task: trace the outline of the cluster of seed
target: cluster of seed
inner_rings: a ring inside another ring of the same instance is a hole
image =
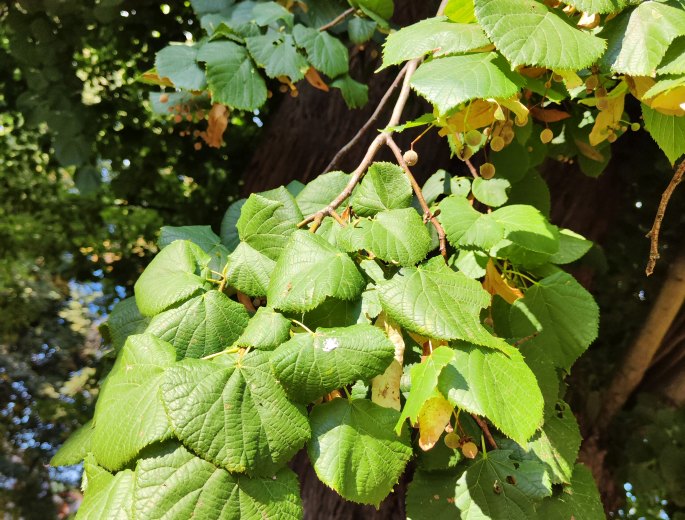
[[[470,459],[474,459],[478,452],[478,448],[476,444],[470,440],[469,436],[461,437],[453,431],[445,435],[444,442],[447,447],[451,449],[461,449],[463,456]]]
[[[204,110],[200,108],[194,109],[190,104],[178,104],[168,106],[167,111],[173,115],[173,120],[176,125],[184,122],[192,123],[204,120],[206,116]],[[194,143],[194,148],[199,151],[202,147],[200,140],[201,131],[197,129],[191,130],[190,125],[185,126],[187,127],[179,129],[179,136],[184,137],[192,135],[198,141]],[[164,93],[159,96],[159,102],[165,104],[169,102],[169,98],[168,94]]]

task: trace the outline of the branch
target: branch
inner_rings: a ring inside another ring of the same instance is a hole
[[[668,203],[676,187],[682,180],[685,170],[685,159],[677,168],[667,188],[664,190],[652,228],[646,236],[651,239],[649,259],[645,270],[647,277],[652,274],[657,261],[660,257],[658,249],[660,228],[663,220]]]
[[[350,8],[345,11],[329,22],[325,24],[318,29],[321,32],[325,31],[344,21],[347,17],[355,12],[355,8]]]
[[[627,355],[615,376],[605,396],[603,408],[599,415],[595,429],[600,433],[609,426],[610,422],[626,402],[634,390],[642,380],[664,338],[685,300],[685,250],[682,250],[671,266],[667,277],[651,310],[638,335],[628,351]]]
[[[373,113],[365,123],[349,142],[344,145],[336,154],[326,167],[323,173],[327,173],[333,169],[344,155],[360,140],[377,120],[394,91],[400,83],[408,68],[408,64],[405,65],[398,74],[393,82],[383,96]]]
[[[499,449],[489,429],[488,425],[480,417],[475,414],[471,414],[471,416],[478,425],[482,431],[488,443],[492,449]]]
[[[395,156],[398,163],[402,168],[409,179],[413,190],[424,212],[425,219],[430,221],[436,230],[439,240],[439,247],[442,257],[447,261],[446,239],[445,232],[435,215],[431,211],[424,197],[421,189],[410,170],[402,154],[400,149],[390,135],[386,140],[387,144],[390,148]]]

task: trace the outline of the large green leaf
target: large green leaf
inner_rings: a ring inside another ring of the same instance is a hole
[[[276,264],[275,261],[260,252],[245,242],[240,242],[234,251],[228,256],[225,274],[227,282],[230,286],[250,296],[257,297],[266,295],[271,275]]]
[[[443,369],[454,358],[454,351],[451,347],[441,346],[436,349],[420,363],[416,364],[411,367],[410,374],[411,388],[402,412],[395,429],[396,433],[400,431],[405,421],[408,417],[412,425],[417,422],[419,413],[424,404],[434,393],[437,387],[439,376]]]
[[[133,520],[132,502],[134,487],[134,473],[130,470],[121,471],[114,475],[98,467],[91,461],[85,464],[85,470],[87,485],[83,500],[76,515],[76,520]]]
[[[286,311],[306,311],[314,308],[328,297],[332,297],[349,301],[360,295],[365,285],[363,277],[350,257],[345,253],[335,248],[324,239],[312,233],[303,230],[294,232],[284,253],[277,262],[267,293],[269,302],[274,308]]]
[[[447,340],[462,339],[481,345],[499,348],[504,342],[490,334],[481,324],[479,315],[481,310],[490,304],[490,296],[477,281],[467,278],[464,274],[452,271],[441,258],[437,257],[415,268],[404,268],[389,281],[378,286],[380,300],[384,311],[405,328],[434,338]]]
[[[508,192],[511,188],[511,184],[509,180],[502,178],[485,179],[481,177],[477,177],[472,184],[472,192],[475,199],[490,207],[499,207],[506,203],[508,199]]]
[[[509,457],[510,452],[506,450],[494,450],[485,456],[481,456],[470,465],[458,480],[455,490],[455,503],[460,512],[462,520],[473,520],[486,518],[508,520],[528,520],[535,517],[533,503],[527,495],[513,482],[517,481],[517,471],[513,462]],[[543,518],[560,518],[552,516]]]
[[[450,196],[440,201],[440,213],[438,217],[445,231],[448,240],[455,248],[477,248],[487,251],[504,238],[504,229],[489,215],[485,215],[474,209],[467,199],[462,196]]]
[[[368,86],[364,83],[359,82],[355,80],[348,74],[345,74],[332,81],[330,87],[339,89],[348,108],[354,109],[364,107],[368,101]]]
[[[337,240],[338,245],[347,251],[365,250],[384,261],[405,266],[411,266],[424,259],[430,250],[432,243],[431,237],[421,217],[413,208],[400,209],[384,211],[378,214],[372,219],[363,219],[348,226],[339,232]]]
[[[175,434],[187,446],[204,458],[233,472],[256,474],[266,474],[285,464],[309,438],[309,428],[304,410],[289,402],[283,389],[271,374],[267,352],[253,351],[246,354],[224,355],[212,363],[200,360],[186,359],[169,369],[165,375],[160,390]]]
[[[196,60],[198,52],[196,47],[184,45],[170,45],[162,49],[156,54],[155,65],[157,72],[159,76],[168,78],[177,88],[195,91],[202,90],[206,84],[204,71],[199,67]]]
[[[238,346],[251,347],[261,350],[273,350],[281,344],[285,342],[289,339],[290,335],[291,322],[281,314],[268,307],[259,307],[256,313],[249,321],[242,335],[233,343]]]
[[[522,350],[527,354],[547,360],[558,367],[568,370],[573,363],[589,346],[597,336],[599,320],[599,310],[593,298],[572,276],[564,272],[559,272],[543,279],[526,291],[524,297],[514,303],[510,312],[511,331],[515,336],[526,337],[537,334],[522,345]]]
[[[83,461],[88,453],[92,451],[91,447],[93,432],[93,425],[91,419],[70,435],[70,436],[60,448],[50,461],[50,465],[55,466],[62,466],[78,464]]]
[[[384,44],[383,51],[383,68],[423,56],[430,53],[436,56],[441,56],[466,52],[488,45],[489,41],[483,31],[477,24],[457,23],[448,22],[446,17],[435,17],[418,22],[389,35]]]
[[[314,407],[311,413],[312,438],[308,445],[308,454],[317,475],[322,482],[333,489],[347,500],[378,506],[394,487],[412,455],[409,436],[406,430],[398,437],[392,429],[398,418],[399,413],[392,409],[383,407],[365,399],[349,400],[340,398]]]
[[[356,6],[364,13],[383,27],[388,27],[388,20],[393,16],[394,10],[394,0],[350,0],[351,4]]]
[[[206,62],[206,75],[213,102],[220,103],[242,110],[254,110],[263,105],[267,98],[266,83],[250,58],[245,47],[229,41],[213,41],[203,45],[198,52],[197,61]]]
[[[308,216],[313,214],[325,207],[343,191],[349,181],[350,175],[340,171],[334,171],[319,176],[304,187],[296,197],[296,201],[303,215]]]
[[[168,226],[163,226],[160,231],[160,236],[158,242],[159,247],[163,248],[178,240],[189,240],[197,245],[212,258],[209,264],[210,268],[220,273],[226,262],[226,258],[229,252],[225,246],[221,243],[221,239],[213,232],[210,226],[182,226],[178,227]]]
[[[452,56],[433,60],[421,65],[411,79],[411,84],[415,91],[434,105],[440,113],[446,113],[467,101],[478,98],[509,98],[518,92],[519,87],[507,70],[508,65],[493,52],[462,56]]]
[[[274,78],[281,76],[288,76],[292,82],[296,82],[303,78],[306,71],[309,67],[307,60],[298,51],[292,36],[271,30],[267,34],[250,37],[245,40],[246,46],[256,63],[265,69],[267,76]]]
[[[298,46],[304,49],[311,64],[318,70],[332,78],[345,73],[348,71],[348,63],[349,57],[347,49],[340,40],[327,33],[326,31],[322,31],[297,24],[293,30],[293,36]]]
[[[531,206],[519,205],[511,205],[500,208],[491,213],[491,218],[501,226],[504,231],[505,242],[498,244],[496,248],[498,252],[507,246],[506,241],[527,250],[548,255],[555,254],[559,248],[559,238],[556,230],[539,211]]]
[[[550,262],[561,265],[571,263],[581,258],[589,251],[593,244],[593,242],[584,238],[583,236],[567,229],[560,229],[558,237],[559,239],[559,250],[550,258]]]
[[[521,444],[526,443],[543,423],[543,397],[534,375],[517,349],[510,347],[503,352],[460,343],[456,347],[452,361],[440,373],[438,389],[454,405],[473,413],[486,417],[505,434]]]
[[[362,216],[371,216],[382,211],[409,207],[412,199],[412,189],[408,178],[400,167],[392,163],[378,162],[370,166],[364,178],[352,197],[351,203],[355,214]]]
[[[110,470],[116,470],[121,468],[138,454],[142,448],[154,442],[168,438],[171,434],[169,423],[159,395],[159,388],[165,369],[175,363],[176,353],[171,345],[149,334],[133,335],[127,340],[101,390],[96,406],[93,421],[94,430],[92,439],[91,449],[100,464]]]
[[[241,209],[241,214],[236,225],[241,240],[274,261],[280,256],[291,234],[297,229],[297,225],[302,219],[302,215],[292,195],[283,186],[269,191],[251,195]]]
[[[658,74],[685,74],[685,35],[675,39],[668,49],[657,70]]]
[[[538,518],[551,518],[583,520],[605,520],[604,509],[595,483],[592,474],[588,468],[581,464],[576,464],[571,481],[570,486],[564,486],[563,491],[543,501],[538,508]]]
[[[196,245],[188,241],[176,241],[163,249],[150,263],[135,284],[135,294],[137,307],[144,316],[153,316],[196,295],[204,290],[205,279],[201,275],[202,270],[207,267],[210,262],[211,258]]]
[[[143,332],[147,326],[149,321],[149,317],[144,317],[139,311],[134,297],[129,297],[118,302],[109,315],[106,324],[106,329],[113,348],[118,352],[121,348],[129,335],[136,334]]]
[[[359,324],[341,328],[320,328],[314,333],[297,334],[274,352],[271,362],[276,378],[282,383],[292,400],[308,403],[336,389],[359,380],[367,380],[383,372],[394,358],[394,346],[381,329],[368,324]]]
[[[453,520],[459,517],[459,512],[456,508],[454,494],[458,475],[454,472],[431,472],[418,470],[414,474],[413,478],[408,487],[406,498],[406,508],[407,520]]]
[[[242,208],[247,199],[239,199],[231,204],[226,211],[222,219],[220,233],[221,241],[229,251],[233,251],[238,246],[240,239],[237,228],[237,222],[239,219]]]
[[[662,149],[671,163],[674,164],[685,152],[685,116],[680,116],[666,115],[651,108],[642,103],[642,111],[645,124],[645,127],[659,147]]]
[[[235,302],[219,291],[209,291],[189,300],[180,306],[168,310],[153,317],[146,331],[172,344],[176,350],[178,360],[186,357],[199,358],[220,351],[231,344],[240,336],[247,325],[249,317],[243,305]]]
[[[605,66],[610,67],[612,71],[637,76],[653,76],[656,70],[667,51],[669,46],[674,39],[685,34],[685,12],[682,7],[676,3],[645,1],[630,10],[626,11],[607,24],[601,35],[608,39],[608,48],[602,60]]]
[[[569,0],[568,5],[575,7],[579,12],[588,13],[597,13],[602,14],[615,13],[625,8],[630,2],[623,0]]]
[[[290,469],[283,469],[270,476],[262,478],[249,478],[243,475],[234,475],[195,456],[183,447],[171,444],[161,453],[139,460],[135,474],[135,491],[134,510],[137,518],[224,520],[262,520],[266,518],[296,520],[302,518],[302,509],[297,478]]]
[[[575,28],[563,15],[560,10],[552,10],[543,3],[535,0],[474,0],[475,10],[478,21],[497,48],[513,66],[526,65],[540,66],[558,70],[577,70],[592,65],[601,55],[605,48],[605,42],[601,39]]]

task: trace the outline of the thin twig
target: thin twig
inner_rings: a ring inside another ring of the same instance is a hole
[[[465,159],[464,163],[465,162],[469,170],[474,178],[478,178],[480,176],[479,175],[476,169],[469,159]]]
[[[399,147],[389,135],[385,141],[394,154],[399,165],[405,172],[409,180],[421,207],[423,209],[425,218],[430,221],[436,230],[439,240],[439,248],[442,256],[447,262],[446,236],[443,228],[436,217],[431,211],[424,197],[421,189],[410,170],[403,156]]]
[[[651,239],[649,259],[645,270],[647,277],[652,274],[657,261],[660,257],[658,249],[659,245],[659,238],[660,228],[670,199],[676,187],[682,180],[685,170],[685,159],[677,168],[669,184],[662,195],[654,221],[652,228],[646,236]]]
[[[406,72],[408,64],[405,65],[398,74],[393,82],[383,96],[372,114],[366,122],[354,136],[336,154],[326,167],[323,173],[331,171],[338,163],[359,141],[375,123],[381,114],[394,91],[400,83]]]
[[[495,441],[491,433],[487,424],[478,416],[472,413],[471,416],[478,425],[482,431],[488,443],[492,449],[498,449],[497,443]]]
[[[254,306],[250,297],[243,293],[239,291],[238,290],[237,295],[238,300],[248,311],[252,312],[256,312],[256,308]]]
[[[333,210],[330,214],[342,227],[346,227],[348,225],[347,224],[343,219],[337,212],[338,211]]]
[[[325,31],[325,30],[329,29],[345,20],[347,17],[355,12],[355,8],[350,8],[345,11],[329,22],[317,29],[321,32]]]

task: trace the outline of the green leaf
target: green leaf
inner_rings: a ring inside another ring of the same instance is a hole
[[[214,520],[261,520],[266,518],[299,520],[303,514],[297,478],[290,469],[282,469],[272,476],[261,478],[249,478],[243,475],[234,475],[195,456],[181,446],[170,445],[162,452],[154,456],[140,460],[137,465],[135,479],[135,518],[166,518]]]
[[[377,162],[371,165],[359,186],[353,195],[351,204],[356,214],[362,216],[371,216],[382,211],[410,207],[412,198],[412,189],[409,180],[402,169],[393,163]]]
[[[589,251],[593,244],[593,242],[584,238],[583,236],[567,229],[559,229],[559,250],[551,256],[550,261],[556,264],[567,264],[575,261],[581,258]]]
[[[267,292],[269,281],[275,265],[274,261],[258,251],[245,242],[241,242],[232,254],[229,255],[226,267],[226,280],[229,285],[246,294],[254,297],[265,296]]]
[[[551,198],[549,188],[546,182],[536,170],[530,170],[523,179],[513,184],[509,194],[508,202],[512,205],[529,205],[534,207],[540,211],[545,217],[549,218],[551,207]],[[577,157],[582,170],[582,165],[584,156]]]
[[[473,0],[449,0],[445,8],[445,14],[451,21],[459,23],[476,23]]]
[[[371,39],[375,33],[378,24],[375,21],[366,19],[356,16],[354,16],[349,20],[347,29],[350,40],[357,45],[362,45]]]
[[[213,232],[210,226],[183,226],[179,227],[167,226],[163,226],[160,231],[160,236],[158,242],[159,247],[162,249],[177,240],[189,240],[197,245],[212,258],[208,265],[212,269],[220,273],[226,262],[228,251],[225,246],[221,243],[221,239]]]
[[[345,300],[351,300],[359,296],[364,288],[364,280],[356,265],[348,255],[335,248],[324,239],[307,231],[302,230],[294,232],[284,253],[277,262],[267,293],[269,303],[276,309],[301,312],[313,309],[328,297],[332,297]]]
[[[557,231],[538,210],[530,206],[518,205],[510,205],[499,209],[490,214],[492,219],[504,229],[504,239],[524,249],[547,255],[555,254],[559,248],[559,240]],[[500,243],[492,253],[500,253],[507,244]]]
[[[479,177],[473,180],[472,187],[473,195],[477,200],[490,207],[497,207],[501,206],[507,202],[508,198],[507,194],[511,187],[510,180],[499,178],[486,179]]]
[[[204,458],[233,472],[255,474],[266,474],[285,464],[302,446],[309,437],[309,428],[304,410],[289,402],[284,391],[270,371],[267,352],[253,351],[248,353],[222,356],[214,363],[190,359],[183,360],[167,371],[161,385],[161,393],[174,433],[187,446]]]
[[[176,353],[171,345],[149,334],[133,335],[127,340],[101,390],[96,406],[93,420],[94,430],[92,440],[92,451],[99,463],[109,470],[118,470],[131,460],[146,446],[169,437],[171,433],[168,420],[158,392],[165,369],[175,363]]]
[[[100,520],[104,519],[113,520],[133,520],[132,506],[134,487],[134,473],[130,470],[120,471],[115,475],[87,463],[85,468],[88,485],[76,516],[76,520]]]
[[[618,17],[607,24],[601,35],[609,40],[607,50],[602,59],[603,65],[615,72],[629,74],[635,76],[653,76],[656,70],[674,39],[685,34],[685,12],[681,6],[676,6],[661,2],[649,1],[640,3],[637,7],[623,12]]]
[[[460,512],[462,520],[473,520],[486,518],[514,520],[528,520],[536,517],[533,504],[523,491],[515,484],[510,483],[510,480],[516,482],[518,473],[513,462],[509,457],[510,452],[506,450],[496,450],[488,453],[487,457],[481,456],[470,465],[458,480],[455,490],[455,503]],[[539,518],[561,518],[553,516]]]
[[[200,274],[201,270],[207,267],[212,258],[196,245],[188,241],[176,241],[163,249],[152,261],[143,272],[134,287],[137,306],[143,316],[153,316],[194,296],[203,291],[204,279]]]
[[[159,76],[168,78],[177,88],[194,91],[203,90],[206,84],[204,72],[197,63],[198,48],[186,45],[170,45],[157,52],[155,60],[155,67]]]
[[[291,322],[281,314],[268,307],[259,307],[256,313],[249,321],[243,333],[233,344],[237,346],[257,348],[259,350],[273,350],[281,344],[287,341],[290,337]]]
[[[530,152],[521,144],[514,140],[499,152],[490,151],[488,158],[491,163],[495,166],[497,178],[503,178],[509,181],[513,184],[518,182],[528,173],[530,166]]]
[[[382,26],[387,28],[388,24],[387,21],[393,16],[394,10],[394,4],[393,0],[353,0],[353,5],[356,5],[365,14]]]
[[[264,27],[273,24],[278,21],[283,21],[287,26],[292,26],[294,19],[294,15],[287,9],[274,1],[266,1],[268,2],[258,3],[252,8],[252,16],[256,24]]]
[[[538,518],[573,518],[577,520],[605,520],[604,509],[597,488],[590,470],[581,464],[576,464],[573,473],[570,486],[565,486],[562,492],[544,500],[538,508]]]
[[[279,258],[291,234],[297,229],[297,225],[302,219],[302,215],[292,195],[283,187],[268,191],[251,195],[242,207],[240,216],[236,225],[241,240],[245,242],[257,251],[274,261]]]
[[[362,309],[364,293],[362,293],[362,297],[349,301],[332,298],[326,299],[323,303],[312,310],[298,316],[307,327],[313,330],[319,327],[340,327],[353,325],[359,323],[369,323],[363,319]]]
[[[568,5],[575,7],[579,12],[588,13],[594,13],[605,14],[618,12],[624,9],[630,2],[623,0],[570,0]]]
[[[599,310],[593,298],[572,276],[564,272],[560,272],[545,278],[526,291],[525,296],[514,303],[510,313],[511,332],[518,337],[527,337],[539,333],[521,346],[524,353],[533,352],[538,356],[548,360],[554,365],[568,371],[573,362],[588,348],[597,335],[599,319]]]
[[[331,83],[331,87],[340,89],[343,98],[348,108],[353,109],[362,108],[368,101],[368,86],[353,79],[348,73],[337,78]]]
[[[237,228],[237,222],[239,219],[242,208],[247,199],[241,199],[234,202],[230,205],[225,213],[221,223],[220,235],[222,244],[224,244],[228,250],[232,252],[239,244],[240,240]]]
[[[668,49],[657,70],[658,74],[685,74],[685,36],[675,39]]]
[[[463,197],[467,197],[471,189],[471,180],[465,177],[457,177],[453,176],[441,168],[435,174],[431,175],[422,187],[422,191],[425,199],[428,205],[432,204],[442,195],[449,195],[453,194]]]
[[[198,52],[197,61],[206,62],[206,75],[213,102],[225,104],[237,109],[248,110],[253,110],[262,106],[267,98],[266,83],[250,58],[246,49],[238,44],[228,41],[213,41],[203,45]]]
[[[349,181],[350,175],[340,171],[334,171],[319,176],[305,186],[297,196],[296,201],[301,211],[304,216],[309,216],[324,208],[343,191]]]
[[[486,268],[489,258],[488,254],[478,251],[472,251],[461,249],[453,264],[459,271],[464,273],[468,277],[474,279],[482,278],[486,273]]]
[[[309,61],[317,70],[322,72],[332,78],[347,72],[349,57],[347,49],[339,40],[325,31],[321,31],[298,24],[293,28],[293,36],[298,46],[305,49]]]
[[[409,418],[412,425],[417,422],[419,413],[424,404],[434,393],[437,387],[439,375],[445,366],[451,361],[454,356],[454,350],[449,347],[444,346],[440,346],[421,362],[412,366],[410,371],[411,385],[410,391],[398,422],[395,426],[395,431],[399,434],[405,420]]]
[[[438,389],[452,404],[472,413],[486,417],[507,436],[522,444],[532,437],[543,421],[543,397],[534,375],[517,349],[510,347],[503,352],[459,343],[456,347],[453,359],[440,375]]]
[[[210,291],[189,300],[180,306],[168,310],[153,317],[146,331],[169,343],[175,348],[177,358],[181,359],[186,357],[199,358],[222,350],[233,343],[241,334],[247,325],[249,317],[244,306],[230,299],[224,294],[218,291]]]
[[[383,372],[394,358],[394,346],[380,328],[365,324],[360,324],[339,328],[319,328],[314,334],[310,333],[297,334],[274,352],[271,362],[276,378],[281,382],[292,400],[304,403],[308,403],[336,389],[359,380],[367,380]]]
[[[666,115],[653,109],[642,103],[642,111],[645,124],[645,127],[657,144],[666,155],[672,166],[685,152],[685,117],[681,116],[674,116]]]
[[[575,418],[567,404],[563,409],[546,418],[542,430],[527,444],[527,449],[531,452],[545,464],[551,480],[555,484],[571,482],[575,462],[577,458],[582,438]]]
[[[145,330],[149,322],[149,318],[143,316],[139,311],[134,296],[118,301],[109,315],[106,324],[106,328],[113,348],[118,352],[124,344],[128,336],[141,333]]]
[[[463,339],[479,345],[500,348],[504,342],[493,336],[482,326],[479,316],[481,309],[488,307],[490,302],[490,296],[477,281],[468,278],[462,273],[452,271],[440,257],[436,257],[417,267],[403,268],[389,281],[378,286],[379,296],[384,310],[401,325],[409,330],[435,338],[444,340]]]
[[[605,48],[605,42],[599,38],[576,28],[557,10],[551,10],[544,3],[533,0],[475,0],[475,11],[478,21],[497,48],[507,59],[513,67],[524,65],[540,66],[557,70],[577,70],[592,65],[601,55]]]
[[[454,56],[436,59],[421,65],[411,79],[411,85],[415,91],[434,105],[441,114],[449,112],[465,102],[476,98],[509,98],[518,92],[519,88],[516,82],[512,80],[512,73],[506,71],[506,64],[493,52],[461,56]]]
[[[440,202],[440,213],[438,218],[444,229],[448,240],[455,248],[470,248],[477,247],[487,252],[504,238],[504,230],[500,224],[495,221],[491,214],[484,215],[473,208],[467,199],[461,196],[450,196]]]
[[[350,400],[339,398],[314,407],[310,415],[312,438],[308,445],[308,454],[317,475],[322,482],[332,488],[346,500],[378,506],[397,482],[412,454],[408,433],[397,436],[392,429],[398,418],[398,411],[382,407],[368,400],[358,399]]]
[[[64,466],[77,464],[83,461],[88,453],[92,451],[91,446],[93,431],[92,419],[71,434],[69,438],[64,443],[50,461],[50,466]]]
[[[430,250],[432,242],[430,235],[421,217],[413,208],[406,208],[380,212],[372,219],[363,219],[348,226],[340,231],[337,240],[339,246],[349,252],[365,250],[372,254],[381,260],[405,266],[411,266],[424,259]]]
[[[270,31],[266,34],[246,38],[245,42],[248,50],[257,64],[265,69],[267,76],[274,78],[281,76],[288,76],[292,82],[296,82],[303,78],[306,71],[309,67],[307,60],[298,51],[292,36],[288,34],[284,35],[275,31]]]
[[[383,65],[381,69],[413,59],[422,57],[430,53],[434,56],[441,56],[466,52],[488,45],[489,41],[483,31],[477,24],[459,23],[450,23],[446,17],[436,17],[427,19],[403,28],[396,32],[389,35],[383,46]]]
[[[407,520],[453,520],[459,517],[459,513],[454,502],[454,492],[458,476],[453,472],[429,472],[420,470],[415,472],[412,480],[408,487],[406,498],[406,508]]]

